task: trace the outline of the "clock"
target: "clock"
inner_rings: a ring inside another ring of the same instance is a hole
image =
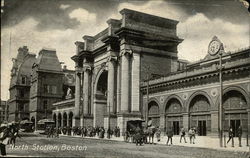
[[[220,50],[221,46],[221,42],[218,40],[212,40],[209,45],[208,48],[208,53],[213,56],[214,55],[216,55]]]

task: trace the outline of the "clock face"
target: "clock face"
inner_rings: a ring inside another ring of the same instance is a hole
[[[219,41],[213,40],[215,41],[211,41],[208,48],[208,53],[211,55],[215,55],[219,52],[221,44]]]

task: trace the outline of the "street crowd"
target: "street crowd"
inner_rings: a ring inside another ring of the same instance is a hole
[[[161,137],[162,133],[159,127],[153,127],[155,126],[144,128],[140,128],[138,125],[137,127],[128,129],[122,133],[121,132],[119,127],[113,127],[115,128],[105,130],[104,127],[94,127],[90,126],[86,127],[63,127],[47,126],[45,130],[45,134],[46,134],[48,138],[59,138],[60,134],[72,136],[78,135],[82,137],[94,137],[103,138],[106,136],[107,138],[118,137],[123,136],[125,142],[129,142],[134,143],[137,145],[148,144],[154,144],[154,137],[156,136],[157,142],[161,141]],[[6,145],[11,144],[15,146],[16,139],[17,137],[21,138],[19,134],[19,126],[16,124],[9,124],[6,126],[1,125],[0,130],[0,148],[2,156],[6,155]],[[180,128],[180,144],[184,140],[185,143],[187,143],[186,136],[189,138],[189,144],[195,144],[195,141],[197,132],[195,127],[193,127],[188,130],[184,128]],[[237,136],[239,141],[239,145],[241,148],[242,128],[240,125],[236,134],[230,126],[228,133],[228,139],[227,143],[232,142],[232,147],[234,147],[234,137]],[[173,145],[173,137],[174,133],[173,128],[168,128],[164,134],[168,135],[167,136],[166,145]]]

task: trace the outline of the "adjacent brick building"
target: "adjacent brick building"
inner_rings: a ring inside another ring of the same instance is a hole
[[[25,119],[29,119],[29,102],[30,90],[31,78],[32,66],[36,59],[36,55],[32,53],[28,52],[28,50],[27,46],[25,46],[20,48],[19,47],[17,57],[12,59],[13,63],[13,65],[11,71],[11,76],[9,92],[10,92],[9,107],[9,120],[12,121],[19,121]]]
[[[9,112],[9,121],[14,121],[18,122],[22,120],[29,119],[35,123],[40,120],[44,118],[52,118],[53,103],[60,101],[66,98],[66,95],[69,87],[72,91],[72,97],[74,97],[74,83],[75,85],[74,71],[66,69],[66,65],[62,68],[57,56],[56,51],[52,49],[44,48],[38,53],[38,57],[36,59],[36,55],[28,52],[28,48],[25,46],[18,49],[18,53],[17,58],[13,59],[13,65],[11,75],[10,91]]]

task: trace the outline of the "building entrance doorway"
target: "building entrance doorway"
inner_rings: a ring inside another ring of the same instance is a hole
[[[200,120],[202,121],[198,121],[198,134],[201,136],[206,136],[206,121],[204,120]]]
[[[235,137],[238,132],[238,129],[240,125],[240,120],[230,120],[230,127],[231,125],[233,132],[233,134]]]
[[[173,129],[174,135],[179,135],[179,121],[173,121]]]

